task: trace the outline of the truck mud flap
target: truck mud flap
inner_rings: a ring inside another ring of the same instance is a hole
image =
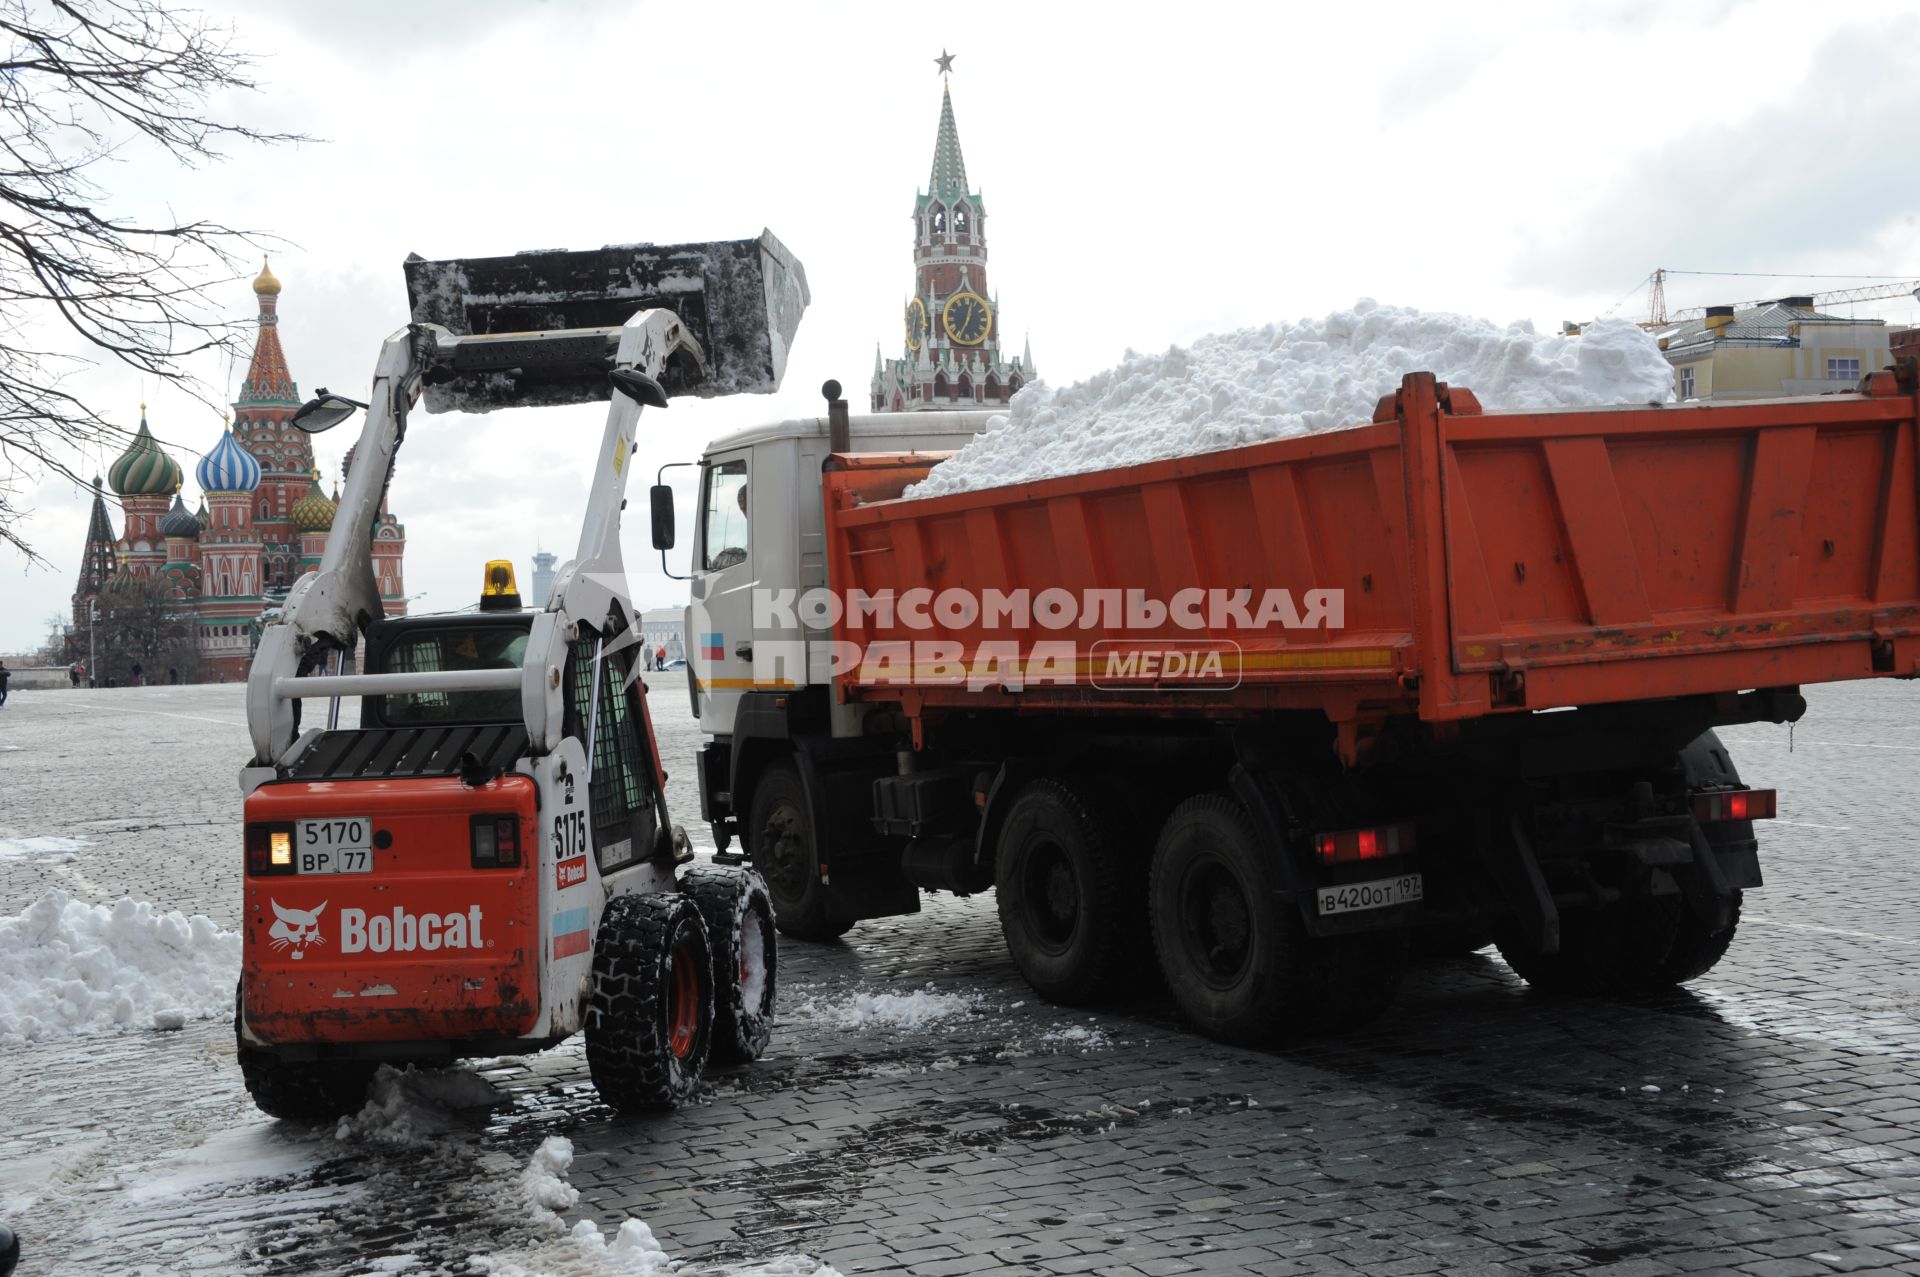
[[[1273,862],[1283,886],[1274,894],[1282,905],[1297,908],[1308,934],[1318,937],[1408,928],[1421,910],[1417,903],[1325,916],[1317,911],[1318,883],[1296,858],[1287,832],[1292,823],[1282,799],[1267,782],[1240,763],[1229,772],[1229,787],[1254,822],[1262,841],[1273,850]]]

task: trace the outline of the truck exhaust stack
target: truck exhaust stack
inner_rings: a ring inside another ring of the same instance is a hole
[[[573,341],[470,343],[450,360],[433,360],[424,395],[428,412],[486,412],[498,407],[605,401],[619,327],[640,310],[655,308],[673,311],[706,359],[671,362],[661,380],[668,395],[714,396],[775,391],[783,377],[788,350],[810,297],[802,265],[769,231],[754,239],[675,245],[624,245],[584,251],[537,251],[508,256],[430,261],[412,255],[404,265],[413,323],[437,326],[456,336],[574,332]]]

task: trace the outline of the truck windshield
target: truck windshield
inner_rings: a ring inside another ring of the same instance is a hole
[[[401,637],[387,649],[379,672],[394,673],[521,668],[529,636],[526,630],[493,626],[468,628],[451,626],[418,631]],[[388,695],[380,698],[379,717],[391,726],[455,722],[509,722],[521,720],[522,712],[518,691],[491,692],[437,692]]]

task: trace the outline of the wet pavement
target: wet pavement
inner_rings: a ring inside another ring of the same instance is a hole
[[[935,898],[920,916],[863,924],[838,945],[782,947],[783,1021],[764,1061],[713,1077],[696,1105],[654,1119],[617,1119],[596,1102],[577,1046],[477,1067],[501,1093],[493,1106],[437,1115],[445,1130],[413,1135],[364,1122],[346,1137],[264,1121],[248,1107],[223,1023],[0,1047],[0,1208],[28,1240],[31,1272],[480,1272],[489,1253],[497,1270],[621,1271],[531,1223],[516,1176],[546,1136],[573,1140],[574,1219],[642,1218],[687,1271],[808,1255],[848,1273],[1533,1272],[1809,1274],[1920,1269],[1920,856],[1920,685],[1817,688],[1799,728],[1740,727],[1724,735],[1747,781],[1780,788],[1782,817],[1762,835],[1767,887],[1750,894],[1740,938],[1719,968],[1685,992],[1638,1000],[1561,1001],[1533,995],[1489,952],[1416,969],[1389,1015],[1361,1032],[1271,1054],[1224,1047],[1186,1033],[1155,989],[1096,1015],[1038,1003],[1002,954],[991,899]],[[15,695],[0,716],[0,838],[71,835],[93,843],[62,863],[0,859],[0,912],[16,913],[52,884],[90,901],[128,895],[238,924],[237,764],[246,742],[238,687]],[[679,818],[695,814],[685,686],[669,677],[652,696]]]

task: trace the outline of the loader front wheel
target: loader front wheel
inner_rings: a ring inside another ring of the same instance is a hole
[[[1264,847],[1242,805],[1229,794],[1206,794],[1187,800],[1171,814],[1155,848],[1149,891],[1153,939],[1167,984],[1183,1014],[1210,1037],[1241,1045],[1264,1045],[1310,1032],[1342,1029],[1363,1022],[1385,1008],[1397,986],[1406,961],[1404,932],[1386,931],[1325,938],[1310,936],[1295,906],[1278,901],[1270,858],[1281,851]]]
[[[753,788],[747,833],[752,864],[768,885],[777,928],[781,933],[798,940],[820,942],[836,939],[850,930],[853,923],[829,920],[805,786],[797,770],[784,760],[765,767]]]
[[[713,960],[715,1003],[711,1057],[717,1063],[747,1063],[761,1057],[770,1039],[774,1015],[777,967],[774,912],[766,884],[757,872],[702,864],[689,869],[680,879],[681,890],[695,902],[706,924]]]
[[[670,1107],[691,1098],[699,1084],[707,1057],[713,1021],[713,965],[706,927],[694,900],[678,892],[618,895],[607,903],[595,941],[589,1006],[585,1022],[585,1047],[590,1076],[603,1101],[621,1114]]]

